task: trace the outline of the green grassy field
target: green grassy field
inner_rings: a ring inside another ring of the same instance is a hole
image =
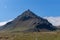
[[[60,32],[38,32],[28,33],[24,33],[21,32],[17,33],[0,33],[0,40],[60,40]]]

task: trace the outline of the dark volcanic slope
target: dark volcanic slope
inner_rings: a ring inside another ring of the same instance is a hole
[[[35,32],[38,31],[36,32],[41,31],[53,31],[57,29],[50,23],[45,19],[42,18],[36,15],[32,12],[29,10],[28,10],[24,12],[12,21],[7,23],[7,24],[3,26],[4,27],[0,29],[4,30],[13,31],[18,31],[31,32]]]

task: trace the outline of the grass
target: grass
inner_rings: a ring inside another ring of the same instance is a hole
[[[39,32],[27,33],[21,33],[23,32],[15,33],[10,33],[6,32],[8,33],[0,33],[0,40],[60,40],[60,32]]]

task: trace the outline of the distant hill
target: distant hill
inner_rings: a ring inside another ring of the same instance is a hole
[[[0,28],[0,30],[5,31],[15,31],[19,32],[17,31],[26,32],[34,32],[47,31],[55,31],[56,29],[56,27],[55,27],[45,19],[43,19],[43,18],[38,16],[31,11],[29,10],[28,10],[24,12],[12,21],[7,23],[7,24]]]

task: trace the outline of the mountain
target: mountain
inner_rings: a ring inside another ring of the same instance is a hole
[[[45,19],[43,19],[43,18],[38,16],[31,11],[29,10],[28,10],[24,12],[12,21],[7,23],[7,24],[0,28],[0,30],[5,31],[15,31],[28,32],[34,32],[47,31],[55,31],[56,29],[56,27],[55,27]]]

